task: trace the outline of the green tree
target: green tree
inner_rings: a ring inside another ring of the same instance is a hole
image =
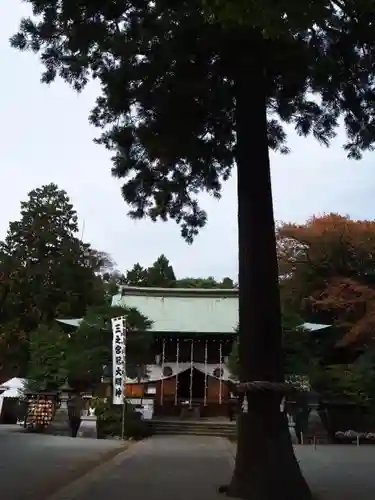
[[[13,377],[22,377],[26,375],[26,372],[28,360],[28,339],[26,333],[20,329],[16,317],[13,321],[9,321],[4,323],[0,323],[0,383],[3,383]]]
[[[310,368],[316,364],[316,358],[320,353],[316,350],[315,333],[307,330],[302,327],[303,321],[300,316],[289,311],[284,310],[282,316],[283,340],[284,373],[288,375],[310,375]]]
[[[28,359],[28,345],[27,336],[24,330],[20,326],[15,305],[19,300],[14,292],[14,282],[12,273],[14,266],[14,260],[0,249],[0,381],[3,382],[13,377],[21,376],[25,377]]]
[[[375,25],[375,11],[364,1],[323,0],[295,7],[295,2],[284,0],[277,16],[271,16],[273,3],[253,2],[253,21],[242,23],[218,23],[200,0],[174,2],[138,0],[129,1],[109,0],[98,2],[62,0],[30,0],[36,17],[22,21],[20,31],[12,40],[13,47],[40,52],[46,69],[41,79],[49,84],[58,75],[80,91],[92,76],[101,80],[102,93],[91,115],[92,124],[105,129],[98,142],[114,152],[114,175],[125,180],[122,192],[134,218],[173,219],[181,224],[183,237],[190,242],[207,220],[206,214],[199,206],[197,194],[203,190],[219,198],[222,182],[228,179],[235,164],[237,169],[239,248],[239,271],[240,377],[242,381],[262,380],[283,381],[282,331],[269,158],[269,149],[287,153],[283,123],[294,125],[299,135],[312,135],[323,144],[328,145],[342,116],[348,138],[345,148],[350,158],[359,158],[362,151],[372,149],[375,137],[373,120]],[[312,497],[295,458],[286,423],[279,410],[281,395],[271,390],[268,395],[252,394],[248,411],[239,416],[239,436],[235,470],[229,493],[244,498],[304,500]]]
[[[131,377],[137,378],[139,372],[144,372],[144,366],[150,353],[153,338],[149,330],[151,322],[134,308],[111,307],[106,305],[92,307],[88,310],[79,328],[70,335],[66,356],[67,369],[70,383],[74,388],[82,390],[92,389],[99,384],[104,373],[112,371],[112,337],[111,318],[125,315],[127,319],[127,373]]]
[[[115,276],[119,273],[116,269],[116,264],[108,253],[103,251],[99,251],[93,248],[87,247],[85,254],[87,263],[95,272],[104,278],[108,275],[113,275]]]
[[[66,357],[68,340],[68,335],[62,330],[56,326],[40,325],[37,329],[32,332],[29,337],[29,361],[27,375],[28,382],[27,389],[34,391],[46,390],[57,391],[61,385],[65,382],[68,374],[66,366]],[[82,351],[81,355],[84,360]]]
[[[3,257],[5,296],[2,301],[2,309],[3,321],[18,318],[21,329],[28,331],[34,329],[41,323],[50,324],[57,316],[74,317],[82,316],[88,305],[102,301],[103,293],[100,278],[94,274],[100,266],[101,256],[77,239],[78,225],[77,215],[65,191],[61,190],[54,184],[49,184],[30,192],[27,201],[21,203],[21,217],[19,221],[11,222],[4,242],[0,244],[0,253]]]
[[[147,269],[147,286],[154,287],[160,287],[169,288],[174,287],[176,283],[176,279],[173,268],[170,263],[166,256],[163,254],[158,257],[158,258],[153,264],[152,266]]]
[[[357,394],[359,393],[362,400],[364,399],[373,416],[375,415],[375,348],[366,349],[366,352],[355,361],[353,368],[354,374],[354,378],[357,383]]]
[[[131,270],[127,271],[125,275],[124,284],[130,286],[148,286],[147,275],[147,270],[142,267],[138,262],[137,264],[135,264]]]
[[[352,365],[337,364],[333,365],[327,365],[322,369],[318,367],[311,373],[311,383],[313,387],[320,395],[322,399],[330,401],[334,400],[347,401],[362,405],[366,405],[368,401],[367,388],[367,380],[369,380],[368,376],[362,377],[365,373],[360,373],[356,364]]]
[[[288,375],[309,375],[311,368],[322,360],[319,356],[320,352],[316,348],[316,342],[314,338],[314,334],[304,329],[300,326],[303,322],[299,316],[291,313],[284,312],[282,316],[283,340],[284,373]],[[233,344],[231,353],[228,360],[228,368],[234,377],[238,379],[239,373],[239,343],[237,339]]]
[[[202,278],[194,278],[188,277],[177,280],[176,286],[180,288],[192,288],[215,289],[231,289],[235,288],[235,286],[232,279],[228,277],[225,278],[221,281],[217,281],[214,277]]]
[[[207,13],[207,18],[209,22],[220,22],[227,26],[245,26],[249,28],[262,30],[261,31],[264,38],[278,39],[290,36],[290,32],[310,29],[313,24],[320,26],[336,8],[346,7],[348,3],[351,7],[352,2],[337,0],[317,0],[303,3],[293,2],[290,0],[266,0],[261,4],[256,0],[203,0],[203,5]],[[371,10],[371,4],[366,0],[360,0],[361,9],[365,7]]]
[[[121,283],[131,286],[158,287],[167,288],[198,288],[211,289],[218,288],[231,289],[235,287],[232,278],[226,277],[221,281],[217,281],[214,277],[202,278],[195,278],[189,277],[178,279],[177,280],[173,268],[169,260],[163,253],[150,267],[144,268],[138,263],[134,265],[132,269],[127,272]]]
[[[21,218],[17,221],[11,222],[4,242],[0,243],[0,274],[1,278],[0,297],[0,323],[4,332],[0,340],[0,352],[1,378],[6,377],[7,372],[17,369],[17,375],[25,376],[27,368],[28,335],[32,330],[38,332],[38,325],[51,325],[56,317],[79,317],[83,315],[88,305],[103,302],[104,292],[102,281],[98,274],[103,265],[107,265],[108,256],[91,248],[77,237],[78,229],[77,215],[65,191],[61,190],[53,183],[36,189],[30,192],[27,200],[21,203]]]
[[[131,270],[126,273],[123,283],[129,286],[158,287],[166,288],[175,287],[176,279],[173,268],[166,256],[162,254],[158,258],[153,264],[153,265],[147,268],[143,268],[139,263],[135,264]]]
[[[12,286],[11,275],[13,267],[13,262],[12,258],[5,253],[1,248],[0,250],[0,322],[3,323],[11,319],[11,315],[9,309],[10,308],[5,306],[10,304],[8,300],[7,300],[12,290]]]
[[[119,283],[116,278],[112,276],[110,279],[104,281],[103,283],[105,294],[105,298],[107,305],[111,305],[112,300],[113,296],[118,294],[119,292]]]

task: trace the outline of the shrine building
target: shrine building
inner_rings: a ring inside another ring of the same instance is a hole
[[[136,405],[139,401],[152,405],[152,414],[156,416],[180,416],[183,408],[195,409],[195,416],[207,417],[227,415],[228,410],[227,406],[231,396],[232,378],[226,365],[236,336],[235,330],[238,323],[238,289],[156,288],[123,286],[120,293],[112,297],[112,306],[135,308],[152,322],[151,330],[154,340],[152,351],[146,363],[145,378],[139,382],[134,379],[126,378],[126,397]],[[57,320],[71,326],[78,326],[81,320]],[[306,324],[305,328],[313,330],[323,328],[327,325]]]
[[[226,365],[236,335],[235,331],[238,321],[238,291],[229,289],[194,289],[122,287],[121,293],[113,297],[112,306],[120,306],[133,307],[152,321],[151,331],[154,337],[152,359],[148,360],[145,380],[140,384],[135,380],[127,379],[126,394],[131,399],[153,395],[153,410],[155,415],[172,416],[180,415],[182,406],[194,407],[200,416],[210,416],[222,414],[227,411],[226,406],[229,397],[230,373]]]

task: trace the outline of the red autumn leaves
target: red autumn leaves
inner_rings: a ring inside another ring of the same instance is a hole
[[[371,344],[375,339],[375,221],[358,221],[336,214],[330,214],[319,217],[313,217],[304,225],[284,224],[279,227],[277,235],[282,295],[284,302],[301,313],[306,321],[311,319],[317,322],[334,324],[341,333],[340,345],[356,344]]]

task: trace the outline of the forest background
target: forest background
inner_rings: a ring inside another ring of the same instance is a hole
[[[138,263],[124,272],[118,270],[110,255],[92,247],[78,237],[78,216],[66,193],[52,183],[31,191],[21,206],[21,219],[10,223],[6,237],[0,244],[0,382],[17,375],[37,381],[40,387],[56,388],[66,380],[82,389],[99,383],[103,374],[110,375],[111,357],[110,317],[126,313],[131,330],[129,368],[138,377],[142,371],[142,360],[153,342],[150,332],[151,319],[144,317],[140,311],[110,307],[111,299],[121,285],[176,288],[236,288],[237,284],[230,276],[219,280],[213,277],[177,277],[166,255],[159,256],[149,268]],[[362,404],[375,412],[375,351],[374,347],[375,307],[375,221],[356,221],[337,213],[310,218],[305,224],[281,223],[277,229],[277,243],[283,316],[285,373],[308,375],[314,389],[330,400],[341,399]],[[78,330],[69,334],[56,323],[56,318],[79,318],[86,318]],[[332,326],[316,331],[305,330],[299,326],[305,322]],[[236,351],[235,344],[229,364],[235,373]]]

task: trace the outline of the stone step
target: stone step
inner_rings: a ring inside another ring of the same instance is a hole
[[[203,426],[213,428],[217,427],[224,428],[222,427],[231,428],[236,428],[236,422],[214,422],[210,421],[182,420],[152,419],[152,424],[162,425],[179,426],[183,425],[196,426]]]
[[[231,432],[236,432],[236,427],[234,426],[217,426],[195,425],[183,424],[179,425],[173,424],[173,425],[161,423],[155,423],[151,422],[150,425],[155,427],[172,428],[170,429],[177,428],[183,428],[198,429],[225,430]]]
[[[156,423],[152,422],[152,425],[159,426],[167,426],[171,428],[187,427],[194,428],[201,428],[203,427],[209,429],[219,429],[236,430],[236,426],[216,425],[193,424],[184,424],[186,423],[180,424],[159,423]]]
[[[231,437],[236,435],[236,428],[235,424],[225,423],[196,422],[182,421],[159,421],[150,421],[150,426],[156,434],[204,435],[211,436]]]
[[[231,432],[227,432],[218,430],[198,429],[187,429],[179,428],[181,429],[159,428],[153,428],[155,434],[186,435],[198,435],[230,437],[235,437],[237,433]]]
[[[162,430],[158,429],[160,430],[154,431],[155,435],[175,435],[190,436],[188,435],[195,436],[205,436],[220,437],[230,439],[234,438],[237,436],[234,434],[223,433],[217,432],[212,432],[208,431],[204,432],[197,432],[189,430],[180,430],[176,431],[168,430]]]
[[[221,435],[236,435],[236,430],[216,429],[202,428],[180,427],[166,427],[152,426],[152,429],[157,433],[161,432],[176,433],[190,433],[194,434]]]
[[[151,425],[156,426],[160,426],[172,428],[188,427],[193,429],[196,428],[217,429],[225,429],[229,431],[236,431],[236,426],[224,425],[215,425],[195,424],[183,423],[179,424],[175,424],[156,422],[152,422]]]

